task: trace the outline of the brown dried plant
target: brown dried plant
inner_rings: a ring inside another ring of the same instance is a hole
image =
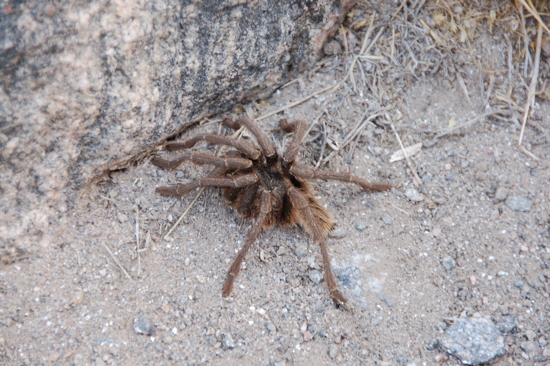
[[[199,152],[186,151],[179,159],[171,161],[153,157],[152,163],[158,166],[171,169],[178,167],[183,162],[189,160],[195,164],[209,164],[216,167],[213,173],[185,184],[169,187],[158,187],[157,192],[164,195],[182,196],[199,187],[223,187],[225,200],[244,218],[254,220],[248,233],[243,247],[234,259],[223,286],[222,296],[226,297],[230,295],[246,254],[263,229],[271,228],[276,224],[283,226],[301,225],[320,245],[324,269],[324,278],[331,295],[339,304],[344,305],[347,301],[338,286],[337,281],[332,269],[326,239],[334,224],[332,216],[315,198],[309,181],[313,179],[323,179],[338,180],[357,184],[365,189],[381,191],[390,189],[391,185],[384,183],[371,183],[347,173],[335,172],[322,169],[315,169],[299,164],[297,160],[302,140],[309,129],[304,121],[288,122],[284,119],[280,121],[281,129],[287,133],[293,132],[293,136],[284,150],[279,153],[265,133],[254,124],[251,119],[243,115],[236,121],[225,119],[224,124],[230,128],[237,129],[244,125],[256,139],[260,148],[248,141],[211,133],[199,134],[183,142],[167,144],[166,149],[170,151],[183,150],[191,148],[201,141],[214,145],[227,145],[235,149],[222,156]]]

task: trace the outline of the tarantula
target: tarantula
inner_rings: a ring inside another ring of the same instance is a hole
[[[244,125],[256,139],[260,148],[248,141],[211,133],[199,134],[183,142],[167,144],[166,149],[170,151],[182,150],[191,148],[200,141],[215,145],[226,145],[236,149],[220,157],[206,153],[186,151],[179,159],[170,161],[155,157],[150,162],[161,167],[174,169],[187,159],[196,164],[210,164],[216,167],[213,173],[188,183],[171,187],[158,187],[157,192],[164,195],[182,196],[199,187],[223,187],[225,200],[245,219],[254,219],[243,246],[235,258],[228,272],[221,295],[225,298],[231,294],[235,280],[240,271],[242,262],[251,246],[264,228],[270,228],[277,224],[284,226],[301,225],[320,245],[324,269],[324,278],[333,299],[344,306],[347,301],[339,288],[330,263],[330,258],[326,241],[327,235],[334,227],[333,219],[326,209],[315,199],[309,181],[313,179],[329,179],[355,183],[365,189],[383,191],[392,188],[388,183],[371,183],[347,173],[334,172],[322,169],[313,169],[298,163],[297,158],[301,143],[308,129],[304,121],[287,122],[284,118],[280,122],[282,130],[287,133],[293,132],[293,136],[283,152],[278,152],[266,134],[247,116],[243,115],[235,121],[227,118],[223,121],[226,126],[235,130]]]

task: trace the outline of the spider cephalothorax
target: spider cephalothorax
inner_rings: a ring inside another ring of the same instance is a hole
[[[171,161],[153,157],[152,163],[158,166],[172,169],[178,167],[184,160],[189,160],[196,164],[210,164],[216,167],[213,173],[186,184],[172,187],[161,187],[156,190],[159,194],[181,196],[198,187],[220,187],[224,189],[224,195],[230,205],[245,218],[254,220],[248,233],[244,246],[233,261],[225,281],[222,292],[223,297],[229,296],[245,255],[263,228],[269,228],[277,224],[284,226],[301,225],[320,245],[324,268],[324,277],[332,297],[343,306],[347,302],[338,287],[331,265],[326,241],[327,233],[333,229],[334,222],[330,214],[314,197],[309,181],[313,179],[331,179],[354,183],[365,189],[384,191],[392,187],[387,183],[371,183],[350,174],[310,168],[298,163],[297,158],[301,142],[307,131],[307,124],[301,120],[290,123],[283,119],[280,123],[283,131],[295,133],[283,152],[278,153],[267,135],[261,130],[246,116],[242,116],[235,122],[229,119],[224,119],[224,125],[236,130],[242,126],[248,129],[258,142],[259,148],[250,142],[216,134],[199,134],[182,143],[171,143],[166,146],[167,150],[173,151],[191,148],[199,141],[204,141],[210,144],[227,145],[237,149],[219,157],[211,154],[188,151],[177,160]]]

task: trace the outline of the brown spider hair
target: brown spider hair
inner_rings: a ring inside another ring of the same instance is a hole
[[[216,167],[213,173],[186,184],[169,187],[158,187],[157,192],[164,195],[182,196],[199,187],[221,187],[224,191],[224,196],[230,206],[246,219],[254,220],[248,233],[243,247],[235,258],[230,268],[223,287],[222,296],[226,297],[231,294],[234,282],[241,269],[241,264],[251,246],[264,228],[270,228],[277,224],[284,226],[301,225],[320,245],[324,269],[324,278],[331,295],[339,304],[344,305],[347,301],[339,289],[330,262],[330,258],[326,241],[327,235],[334,227],[334,220],[327,210],[315,199],[309,180],[316,179],[329,179],[355,183],[365,189],[382,191],[392,188],[388,183],[371,183],[347,173],[335,172],[322,169],[313,169],[298,163],[297,158],[301,142],[308,130],[306,123],[302,121],[288,122],[283,118],[280,122],[282,131],[294,134],[285,149],[279,154],[266,134],[248,117],[243,115],[236,121],[225,119],[224,124],[230,128],[237,129],[243,126],[256,138],[260,148],[248,141],[211,133],[199,134],[181,143],[170,143],[165,148],[170,151],[190,149],[201,140],[214,145],[227,145],[236,149],[220,157],[211,154],[187,151],[177,160],[170,161],[155,157],[150,161],[157,166],[172,169],[177,167],[184,161],[189,160],[196,164],[210,164]]]

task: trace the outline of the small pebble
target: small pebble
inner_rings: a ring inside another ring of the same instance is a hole
[[[503,201],[507,198],[509,191],[507,188],[503,187],[498,187],[495,193],[495,200],[499,201]]]
[[[333,359],[336,358],[336,357],[338,353],[338,348],[335,344],[331,344],[329,347],[329,351],[328,352],[329,356]]]
[[[313,337],[313,334],[311,332],[307,331],[303,334],[303,338],[305,342],[306,342],[310,341]]]
[[[161,307],[162,310],[166,313],[168,313],[170,309],[170,307],[168,303],[164,303]]]
[[[355,224],[355,229],[360,232],[364,231],[367,227],[366,225],[361,222],[359,222]]]
[[[99,269],[99,274],[103,277],[105,277],[107,273],[107,270],[105,269],[101,269],[100,271]]]
[[[170,336],[166,336],[165,338],[164,336],[163,342],[166,344],[171,344],[173,342],[173,338]]]
[[[276,328],[274,324],[272,323],[268,323],[266,327],[270,333],[274,333],[276,330]]]
[[[323,277],[323,276],[320,271],[314,270],[312,271],[310,271],[308,275],[312,282],[316,283],[314,284],[319,284]]]
[[[445,176],[445,180],[450,181],[454,181],[455,179],[455,175],[453,174],[446,174]]]
[[[536,339],[536,333],[532,330],[527,330],[525,333],[525,337],[526,337],[528,341],[532,341]]]
[[[308,254],[308,246],[306,242],[298,242],[294,250],[295,254],[298,258],[302,258]]]
[[[78,305],[82,304],[84,300],[84,292],[80,291],[76,291],[73,295],[72,300],[71,298],[71,303]]]
[[[526,341],[524,342],[520,342],[520,348],[524,351],[528,353],[533,353],[537,351],[538,351],[539,347],[537,342],[531,341]]]
[[[417,190],[413,188],[410,188],[406,190],[405,194],[407,198],[411,201],[416,202],[420,202],[424,200],[424,196],[417,191]]]
[[[347,234],[344,230],[341,229],[337,229],[330,232],[329,232],[328,236],[331,238],[336,239],[340,239],[344,238]]]
[[[477,279],[475,275],[471,275],[469,278],[472,285],[475,285],[477,281]]]
[[[444,167],[446,171],[450,171],[452,167],[451,164],[447,163]]]
[[[550,357],[550,348],[545,348],[542,353],[542,356],[545,357]]]
[[[390,225],[393,224],[394,220],[393,219],[390,215],[386,214],[383,214],[381,218],[382,218],[382,220],[386,225]]]
[[[120,223],[124,223],[128,220],[127,216],[119,212],[117,215],[117,218]]]
[[[443,266],[445,267],[447,271],[451,271],[456,265],[456,261],[451,257],[449,256],[445,258],[442,261]]]
[[[436,227],[432,229],[432,235],[437,238],[440,238],[442,233],[441,228],[437,227]]]
[[[134,319],[134,332],[140,334],[146,335],[147,336],[151,336],[155,335],[156,331],[154,327],[148,320],[148,319],[142,316],[139,316]]]
[[[342,47],[338,41],[336,40],[331,40],[324,45],[323,50],[326,55],[331,56],[337,55],[341,53],[342,53]]]
[[[515,211],[526,212],[530,211],[533,204],[533,201],[521,197],[513,196],[512,196],[507,198],[505,202],[507,206],[511,209]]]
[[[222,349],[226,350],[228,349],[232,349],[236,347],[235,343],[231,335],[232,334],[226,333],[223,334],[222,345]]]

